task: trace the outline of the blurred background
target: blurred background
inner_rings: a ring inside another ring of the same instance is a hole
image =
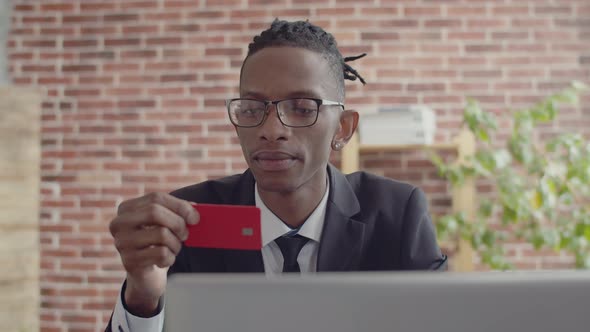
[[[572,81],[590,82],[590,2],[586,0],[415,0],[278,0],[110,0],[66,1],[0,0],[0,145],[0,195],[1,279],[2,295],[0,310],[0,326],[3,331],[103,331],[125,276],[107,227],[121,201],[153,191],[165,191],[243,171],[246,165],[232,127],[227,119],[223,99],[238,96],[239,70],[249,42],[275,19],[308,20],[334,34],[345,57],[367,52],[368,56],[350,64],[369,82],[366,86],[356,82],[347,82],[346,108],[359,111],[362,117],[382,109],[425,104],[436,116],[435,144],[451,144],[463,128],[463,112],[468,96],[477,99],[483,112],[500,116],[528,107],[569,86]],[[358,150],[358,168],[412,183],[426,191],[433,216],[448,214],[456,203],[449,181],[440,175],[425,149],[413,145],[399,149],[391,148]],[[534,245],[521,239],[503,244],[507,260],[517,269],[567,269],[576,267],[575,255],[548,249],[535,250]],[[558,133],[580,133],[587,140],[590,135],[590,100],[586,93],[578,106],[564,106],[555,120],[541,125],[532,137],[538,144]],[[509,139],[511,125],[500,121],[491,145],[500,146]],[[472,184],[478,197],[494,197],[494,186],[485,179]],[[467,254],[470,269],[489,269],[476,252]],[[441,149],[444,160],[453,160],[458,154],[454,149]],[[343,156],[334,154],[333,163],[340,167]],[[448,245],[449,254],[457,254],[456,246]]]

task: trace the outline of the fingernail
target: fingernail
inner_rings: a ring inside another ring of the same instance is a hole
[[[189,224],[194,225],[195,225],[199,222],[200,218],[200,217],[199,213],[195,210],[195,212],[189,220]]]

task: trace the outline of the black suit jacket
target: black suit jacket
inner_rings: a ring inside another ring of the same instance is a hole
[[[426,200],[422,191],[414,186],[364,172],[358,172],[348,175],[344,175],[334,167],[330,165],[328,169],[330,188],[323,231],[319,246],[317,271],[372,271],[445,269],[446,259],[437,245],[434,228],[428,213]],[[261,251],[249,251],[190,248],[184,247],[168,273],[188,272],[264,272]],[[254,205],[254,178],[250,170],[245,173],[202,183],[180,189],[172,193],[176,197],[200,203],[247,205]]]
[[[434,228],[427,209],[427,202],[423,192],[418,188],[408,184],[364,172],[360,172],[344,175],[330,164],[328,170],[330,188],[323,231],[319,246],[317,268],[317,272],[338,271],[384,271],[407,270],[445,270],[447,266],[446,256],[442,254],[436,240]],[[175,262],[169,270],[169,274],[182,272],[203,273],[229,273],[264,272],[262,256],[260,251],[249,251],[193,248],[183,247]],[[199,203],[245,205],[255,205],[254,190],[255,179],[248,169],[242,174],[204,182],[174,191],[172,195],[182,199]]]

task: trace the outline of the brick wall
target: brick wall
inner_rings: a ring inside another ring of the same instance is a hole
[[[434,108],[438,115],[439,141],[449,140],[458,130],[465,95],[478,98],[489,111],[502,112],[533,103],[538,97],[565,86],[572,79],[590,81],[590,3],[586,0],[407,1],[375,0],[370,1],[300,0],[277,1],[245,0],[43,1],[13,0],[12,33],[8,44],[11,78],[16,85],[40,87],[44,94],[42,115],[41,260],[41,331],[99,331],[101,323],[107,320],[124,274],[107,228],[119,201],[151,191],[164,191],[211,178],[242,171],[245,166],[232,128],[228,125],[222,99],[237,94],[238,71],[251,37],[267,26],[274,17],[285,19],[309,19],[334,33],[345,56],[368,52],[370,56],[354,64],[370,85],[348,84],[347,107],[364,112],[381,105],[424,103]],[[437,177],[422,152],[378,153],[364,155],[362,164],[371,171],[411,181],[427,189],[435,213],[446,212],[450,204],[447,185]],[[510,249],[518,266],[531,268],[572,266],[570,259],[552,254],[536,255],[525,245],[515,244]],[[567,109],[557,126],[545,130],[583,131],[590,135],[590,107]]]

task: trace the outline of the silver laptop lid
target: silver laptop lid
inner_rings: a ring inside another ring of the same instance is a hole
[[[299,277],[291,276],[268,279],[262,275],[200,274],[175,275],[170,278],[166,295],[165,332],[198,331],[202,332],[225,331],[258,332],[264,331],[299,332],[304,331],[343,332],[363,331],[444,332],[493,332],[590,331],[590,272],[520,272],[516,273],[481,273],[463,274],[441,273],[364,273],[326,274]]]

